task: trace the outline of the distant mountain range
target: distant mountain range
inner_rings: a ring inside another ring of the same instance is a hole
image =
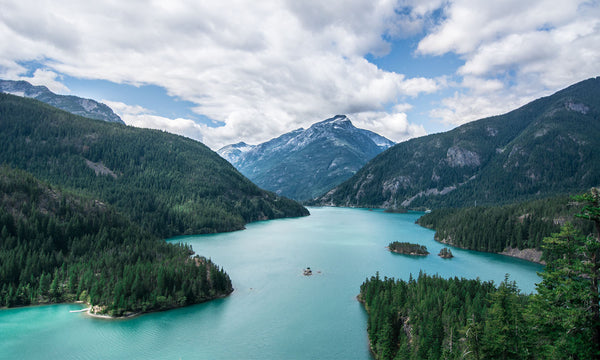
[[[74,114],[94,119],[124,124],[121,118],[113,112],[111,108],[104,104],[91,99],[86,99],[74,96],[59,95],[52,92],[45,86],[35,86],[26,81],[22,81],[0,80],[0,92],[7,93],[14,95],[31,98],[41,101],[50,105]]]
[[[395,143],[371,131],[356,128],[346,115],[339,115],[314,124],[308,129],[298,129],[266,142],[258,145],[249,145],[243,142],[226,146],[216,152],[233,164],[240,172],[262,188],[296,200],[308,200],[322,194],[350,177],[371,159]]]
[[[344,206],[428,208],[499,204],[563,193],[586,190],[600,184],[600,158],[597,153],[600,148],[600,77],[583,81],[547,97],[541,98],[507,114],[487,118],[469,123],[447,132],[409,140],[398,144],[373,159],[351,178],[315,201],[314,204]]]

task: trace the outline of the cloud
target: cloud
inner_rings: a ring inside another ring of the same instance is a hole
[[[161,86],[170,96],[196,104],[193,111],[211,118],[223,126],[213,127],[196,123],[189,119],[168,119],[147,111],[135,114],[123,111],[120,115],[128,123],[167,129],[198,139],[213,147],[243,140],[255,144],[338,113],[348,114],[395,140],[414,134],[423,134],[422,126],[410,123],[403,108],[395,109],[394,104],[424,105],[418,99],[425,94],[447,93],[428,114],[447,124],[457,124],[508,110],[600,72],[600,17],[598,1],[531,0],[508,0],[491,2],[472,0],[343,0],[320,1],[268,0],[255,2],[224,0],[216,2],[164,1],[89,2],[72,0],[41,1],[21,0],[3,4],[0,20],[0,78],[23,78],[27,72],[26,63],[31,61],[41,64],[43,70],[33,75],[34,80],[61,91],[60,76],[65,75],[80,79],[101,79],[124,84]],[[375,57],[387,56],[397,39],[410,39],[415,46],[414,61],[454,53],[462,63],[435,79],[418,73],[402,74],[384,70],[365,60],[369,54]],[[417,109],[420,115],[429,109]]]
[[[173,119],[155,115],[152,114],[152,110],[147,109],[138,105],[130,105],[120,102],[105,100],[101,101],[115,111],[127,125],[137,127],[156,129],[188,137],[199,141],[203,141],[203,136],[206,126],[198,124],[190,119],[179,118]]]
[[[382,70],[363,58],[366,54],[385,55],[392,45],[381,35],[398,33],[397,1],[271,1],[249,2],[233,0],[214,2],[171,1],[167,2],[83,2],[72,0],[42,1],[24,0],[12,3],[0,13],[0,35],[4,40],[0,46],[2,75],[20,73],[23,61],[38,61],[51,72],[87,79],[101,79],[134,85],[151,84],[164,87],[171,96],[197,104],[193,111],[225,124],[222,128],[201,128],[185,123],[208,143],[232,142],[247,136],[246,141],[259,142],[338,113],[380,112],[389,104],[403,99],[437,91],[437,81],[419,76],[412,77]],[[139,115],[135,123],[167,127],[169,123],[150,114]]]
[[[55,93],[63,94],[70,93],[70,91],[60,80],[60,76],[56,73],[50,70],[44,69],[36,69],[32,77],[19,77],[18,80],[24,80],[29,82],[34,85],[41,85],[45,86],[50,90]]]
[[[400,112],[391,113],[385,112],[361,112],[363,113],[352,114],[351,117],[353,122],[356,127],[370,130],[379,134],[384,134],[389,139],[396,142],[400,142],[412,138],[426,135],[427,133],[422,125],[409,123],[406,113]]]
[[[455,93],[441,102],[442,106],[429,111],[431,116],[440,118],[445,123],[456,125],[483,117],[507,112],[536,98],[547,95],[578,81],[597,76],[600,72],[600,48],[596,44],[600,44],[600,9],[598,2],[541,0],[529,1],[512,0],[491,2],[471,0],[455,0],[447,4],[439,21],[418,44],[417,53],[422,56],[437,56],[449,53],[456,53],[465,61],[456,74],[460,79]]]

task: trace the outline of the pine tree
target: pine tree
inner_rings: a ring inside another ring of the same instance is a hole
[[[544,240],[544,247],[547,264],[545,270],[541,272],[542,282],[537,285],[537,294],[533,295],[528,310],[529,321],[533,326],[536,343],[537,352],[547,358],[564,358],[587,359],[593,358],[595,352],[593,343],[591,303],[592,299],[590,272],[590,264],[587,260],[586,238],[576,231],[572,225],[568,224],[563,227],[561,231]]]
[[[580,196],[575,199],[585,204],[581,211],[577,216],[589,220],[593,222],[595,227],[596,235],[589,235],[586,240],[587,252],[589,254],[590,270],[590,286],[592,322],[593,335],[592,339],[595,349],[595,358],[600,358],[600,297],[599,293],[600,271],[600,256],[599,252],[600,246],[600,190],[596,188],[592,188],[589,192]]]
[[[504,359],[517,359],[526,358],[527,352],[525,344],[525,324],[522,310],[523,308],[518,289],[515,282],[510,282],[506,274],[505,279],[501,284],[496,292],[491,295],[492,301],[484,327],[483,339],[484,345],[483,350],[485,358]]]

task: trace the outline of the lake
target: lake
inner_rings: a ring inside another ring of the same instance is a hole
[[[190,243],[198,254],[208,257],[225,269],[232,279],[235,290],[229,297],[181,309],[149,314],[126,320],[101,320],[68,311],[82,309],[80,305],[67,304],[0,310],[0,359],[336,359],[371,359],[368,348],[366,313],[355,298],[363,281],[379,272],[380,276],[408,279],[411,273],[416,277],[420,270],[445,277],[464,277],[501,282],[507,272],[523,292],[531,293],[540,279],[535,273],[543,268],[539,265],[508,257],[452,248],[455,259],[442,259],[436,255],[444,245],[433,241],[434,232],[414,224],[421,213],[394,214],[364,209],[330,208],[310,208],[311,217],[250,223],[244,231],[211,235],[179,237],[168,241]],[[431,254],[426,257],[413,257],[391,253],[385,248],[392,240],[426,245]],[[302,270],[311,266],[313,276],[302,276]]]

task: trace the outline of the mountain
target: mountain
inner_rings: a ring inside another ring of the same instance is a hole
[[[237,168],[240,164],[243,159],[244,155],[245,154],[256,147],[256,145],[250,145],[243,142],[239,142],[239,143],[227,145],[218,150],[218,154],[227,160],[233,165]]]
[[[313,124],[309,129],[298,129],[264,143],[254,146],[241,143],[225,146],[217,152],[232,163],[237,169],[260,187],[297,200],[306,200],[311,199],[349,178],[372,158],[395,143],[371,131],[356,128],[346,116],[338,115],[332,118]]]
[[[580,82],[550,96],[539,99],[506,114],[474,121],[447,132],[409,140],[398,144],[373,159],[351,178],[315,201],[314,204],[344,206],[434,208],[506,203],[563,193],[583,191],[600,184],[600,158],[596,155],[600,144],[600,76]]]
[[[44,86],[35,86],[25,81],[20,81],[0,80],[0,92],[11,94],[24,97],[33,98],[48,104],[76,115],[99,120],[124,124],[121,118],[113,112],[111,108],[104,104],[91,99],[86,99],[74,96],[57,95]]]
[[[308,211],[297,203],[260,189],[242,175],[224,159],[199,142],[183,137],[156,130],[142,129],[80,117],[31,99],[0,93],[0,163],[26,171],[44,182],[94,197],[101,203],[109,204],[154,235],[163,238],[177,235],[221,232],[242,229],[247,222],[276,218],[307,215]]]

